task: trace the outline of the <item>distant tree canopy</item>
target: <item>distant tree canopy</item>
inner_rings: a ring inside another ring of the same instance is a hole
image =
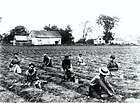
[[[10,43],[10,38],[8,37],[8,33],[3,33],[3,40],[2,41],[6,43]]]
[[[84,38],[80,38],[82,39],[79,39],[76,43],[88,44],[93,45],[94,43],[94,39],[90,39],[86,40]]]
[[[89,39],[85,42],[87,42],[87,44],[94,44],[94,39]]]
[[[85,38],[81,38],[75,43],[79,43],[86,44],[86,42]]]
[[[44,28],[44,30],[49,31],[58,31],[59,30],[57,26],[55,25],[50,26],[50,23],[48,27],[47,24]]]
[[[48,25],[50,26],[46,26],[45,25],[44,30],[51,31],[58,31],[62,37],[62,44],[73,44],[74,43],[73,39],[74,41],[74,37],[72,35],[72,28],[71,30],[70,25],[66,25],[68,26],[64,29],[60,28],[60,29],[55,25],[52,26]]]
[[[109,41],[109,40],[113,40],[113,38],[114,40],[113,35],[111,31],[115,25],[119,22],[119,18],[115,17],[112,17],[104,15],[100,15],[98,19],[97,20],[97,24],[102,26],[104,29],[103,33],[104,33],[103,39],[104,39],[107,44]]]
[[[10,30],[10,34],[16,35],[20,35],[25,36],[29,35],[29,33],[25,27],[23,26],[16,26],[14,29]]]
[[[3,37],[0,33],[0,43],[2,41]]]
[[[25,36],[29,35],[29,32],[27,30],[24,26],[16,26],[15,28],[10,30],[10,34],[5,36],[4,38],[4,42],[11,43],[9,42],[13,40],[15,35],[20,35]]]

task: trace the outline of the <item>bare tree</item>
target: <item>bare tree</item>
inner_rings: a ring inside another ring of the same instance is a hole
[[[88,33],[92,32],[92,29],[93,31],[91,24],[89,23],[91,22],[87,20],[81,24],[83,24],[83,36],[82,36],[85,41],[86,39],[86,38],[88,34]]]

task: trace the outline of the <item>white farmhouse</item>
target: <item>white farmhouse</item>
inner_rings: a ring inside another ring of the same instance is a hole
[[[94,44],[105,44],[105,41],[103,40],[103,36],[99,36],[95,39],[94,40]]]
[[[58,33],[60,32],[54,31],[46,31],[42,30],[40,31],[36,30],[32,30],[29,35],[29,36],[31,40],[31,44],[34,45],[54,45],[55,44],[56,45],[61,44],[61,40],[62,36]]]
[[[30,44],[29,36],[27,36],[15,35],[13,41],[12,40],[13,44],[14,45],[23,45]]]

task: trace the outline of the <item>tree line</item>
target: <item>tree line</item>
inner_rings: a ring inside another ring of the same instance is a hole
[[[44,29],[46,31],[58,31],[62,37],[62,44],[73,44],[74,42],[74,37],[72,35],[72,29],[71,29],[69,24],[65,29],[60,28],[60,29],[55,25],[52,26],[48,25],[50,26],[45,26]],[[21,26],[16,26],[15,28],[10,30],[10,34],[6,34],[6,33],[3,34],[4,38],[3,37],[3,42],[7,43],[11,43],[9,42],[13,41],[15,35],[28,36],[29,35],[29,31],[23,26],[19,25]]]
[[[101,14],[101,16],[100,14],[97,20],[96,18],[96,24],[103,27],[104,31],[103,29],[103,40],[105,40],[105,43],[109,43],[109,41],[114,39],[114,33],[111,32],[111,31],[114,27],[118,23],[120,19],[116,17],[113,17]],[[62,37],[62,44],[74,44],[74,38],[72,34],[72,30],[70,26],[71,25],[66,25],[68,26],[64,29],[56,27],[58,26],[56,25],[52,25],[51,27],[50,23],[47,27],[47,25],[42,28],[46,31],[58,31]],[[19,25],[21,26],[16,26],[16,27],[10,30],[10,34],[9,34],[4,33],[3,35],[3,39],[2,36],[0,36],[1,40],[6,43],[11,43],[9,42],[13,40],[15,35],[20,35],[25,36],[29,35],[29,31],[23,26]],[[94,40],[92,39],[90,39],[86,40],[86,38],[88,34],[88,33],[93,32],[93,28],[90,24],[89,26],[90,20],[89,22],[88,20],[84,22],[82,26],[83,26],[83,34],[81,38],[77,41],[77,43],[88,44],[94,44]]]

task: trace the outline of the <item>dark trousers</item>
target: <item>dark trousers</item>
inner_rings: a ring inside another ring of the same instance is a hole
[[[90,84],[89,89],[89,96],[92,97],[100,99],[101,97],[101,91],[98,87],[92,86]]]
[[[75,77],[73,73],[69,70],[66,70],[65,73],[65,79],[69,81],[75,82]]]

